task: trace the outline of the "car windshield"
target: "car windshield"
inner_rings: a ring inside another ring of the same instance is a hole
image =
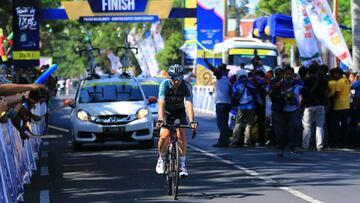
[[[142,85],[142,88],[146,97],[148,97],[153,96],[158,97],[159,89],[159,85]]]
[[[81,88],[79,96],[79,103],[98,103],[103,102],[126,101],[143,101],[143,96],[140,90],[139,86],[133,86],[125,84],[121,85],[121,84],[104,85],[98,84],[97,85],[93,84],[91,85],[86,85]]]
[[[240,66],[242,63],[246,65],[251,64],[251,60],[254,58],[253,49],[234,49],[236,50],[229,50],[235,54],[230,54],[229,57],[228,61],[228,65],[233,65]],[[258,50],[259,54],[258,55],[263,65],[266,65],[274,69],[277,65],[277,55],[275,50],[271,50],[262,49]]]
[[[229,57],[229,65],[235,65],[239,66],[243,63],[244,64],[251,64],[251,59],[255,56],[253,55],[232,55],[230,56]],[[260,59],[263,65],[266,65],[273,68],[277,66],[277,57],[275,56],[260,56]]]

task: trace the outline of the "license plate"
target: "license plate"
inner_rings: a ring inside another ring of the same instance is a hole
[[[125,131],[125,127],[104,127],[103,130],[103,132],[114,133],[123,132]]]

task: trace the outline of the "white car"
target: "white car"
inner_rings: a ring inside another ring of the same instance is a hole
[[[104,75],[97,79],[92,78],[82,81],[76,95],[75,99],[71,105],[72,109],[71,114],[71,132],[73,136],[74,150],[80,149],[83,143],[101,143],[111,141],[124,141],[126,142],[137,141],[142,145],[149,148],[153,147],[153,130],[154,122],[149,109],[150,102],[146,100],[142,88],[135,78],[126,74],[124,75]]]

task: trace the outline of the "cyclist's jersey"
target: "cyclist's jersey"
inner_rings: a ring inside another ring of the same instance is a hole
[[[168,79],[163,81],[162,81],[159,87],[159,99],[164,99],[165,101],[165,110],[171,113],[179,112],[180,111],[184,111],[185,109],[184,101],[192,101],[193,97],[192,90],[192,86],[188,81],[184,80],[181,83],[179,87],[175,93],[172,85],[170,80]]]

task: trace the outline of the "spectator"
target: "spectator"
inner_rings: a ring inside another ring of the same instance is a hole
[[[253,88],[249,89],[255,91],[250,91],[254,99],[255,105],[255,113],[257,118],[257,122],[258,126],[257,125],[258,133],[258,141],[260,146],[264,146],[265,144],[265,132],[266,126],[265,128],[266,107],[266,96],[267,92],[265,86],[265,73],[262,69],[258,69],[254,74],[254,77],[250,78],[249,81],[249,86]]]
[[[255,52],[255,56],[252,58],[251,63],[250,65],[245,66],[245,70],[246,69],[250,71],[249,76],[254,76],[257,71],[260,70],[265,73],[265,68],[264,68],[260,58]]]
[[[60,92],[60,95],[64,95],[65,93],[65,80],[61,78],[62,79],[58,80],[57,84],[59,92]]]
[[[4,97],[0,97],[0,123],[7,123],[6,113],[8,109],[8,107]]]
[[[274,118],[273,118],[277,111],[283,110],[282,109],[282,107],[276,105],[280,105],[276,103],[274,105],[272,102],[271,107],[271,128],[270,143],[267,145],[276,145],[276,137],[275,128]],[[274,78],[271,79],[270,84],[270,89],[274,86],[279,86],[284,74],[284,70],[283,68],[279,66],[274,69]]]
[[[335,132],[335,139],[336,143],[343,147],[347,146],[349,143],[349,136],[350,124],[349,120],[350,100],[349,93],[350,95],[350,83],[347,78],[344,78],[343,75],[344,74],[341,68],[336,68],[331,70],[332,77],[336,80],[335,87],[335,91],[332,96],[333,100],[333,105],[334,115],[333,120],[333,124]]]
[[[301,125],[300,100],[300,92],[303,87],[302,81],[295,80],[294,69],[290,67],[284,68],[284,77],[279,82],[273,83],[270,92],[270,97],[272,101],[273,117],[273,121],[275,129],[275,133],[277,140],[278,156],[283,157],[284,150],[287,144],[285,140],[288,140],[288,144],[291,152],[296,153],[302,153],[301,149],[299,148],[301,132]]]
[[[303,128],[303,140],[302,145],[304,149],[308,149],[310,140],[312,127],[315,122],[316,128],[316,147],[318,151],[322,150],[324,146],[324,134],[325,112],[325,106],[327,103],[327,99],[328,81],[322,77],[319,76],[319,66],[315,65],[310,65],[308,69],[308,74],[304,80],[304,87],[301,92],[301,105],[304,109],[302,120]]]
[[[231,93],[231,84],[229,80],[228,74],[229,70],[225,64],[220,64],[216,69],[205,57],[204,59],[205,63],[214,74],[216,76],[215,89],[216,116],[217,124],[220,134],[218,142],[211,146],[216,147],[227,147],[228,145],[230,134],[231,132],[228,123],[229,117],[229,113],[231,109],[231,101],[230,97]]]
[[[351,129],[351,143],[353,143],[355,147],[359,147],[360,143],[360,131],[359,127],[360,119],[360,80],[357,80],[356,82],[355,80],[351,87],[355,92],[354,91],[351,107],[352,111],[351,116],[351,124],[352,128]]]
[[[70,78],[68,78],[67,80],[66,78],[65,85],[66,96],[68,96],[70,94],[71,86],[72,88],[72,83]]]
[[[232,97],[233,103],[237,108],[237,115],[235,121],[235,127],[234,127],[232,140],[229,147],[237,147],[242,145],[246,146],[250,146],[251,144],[250,140],[251,136],[250,135],[252,126],[254,121],[255,113],[255,105],[253,97],[250,93],[249,88],[252,88],[247,85],[248,77],[247,73],[243,68],[237,71],[236,77],[237,75],[237,80],[233,86]],[[243,125],[245,125],[245,129],[244,138],[245,139],[241,138]]]
[[[298,71],[299,79],[304,80],[308,72],[308,69],[304,66],[300,66],[299,70]]]

